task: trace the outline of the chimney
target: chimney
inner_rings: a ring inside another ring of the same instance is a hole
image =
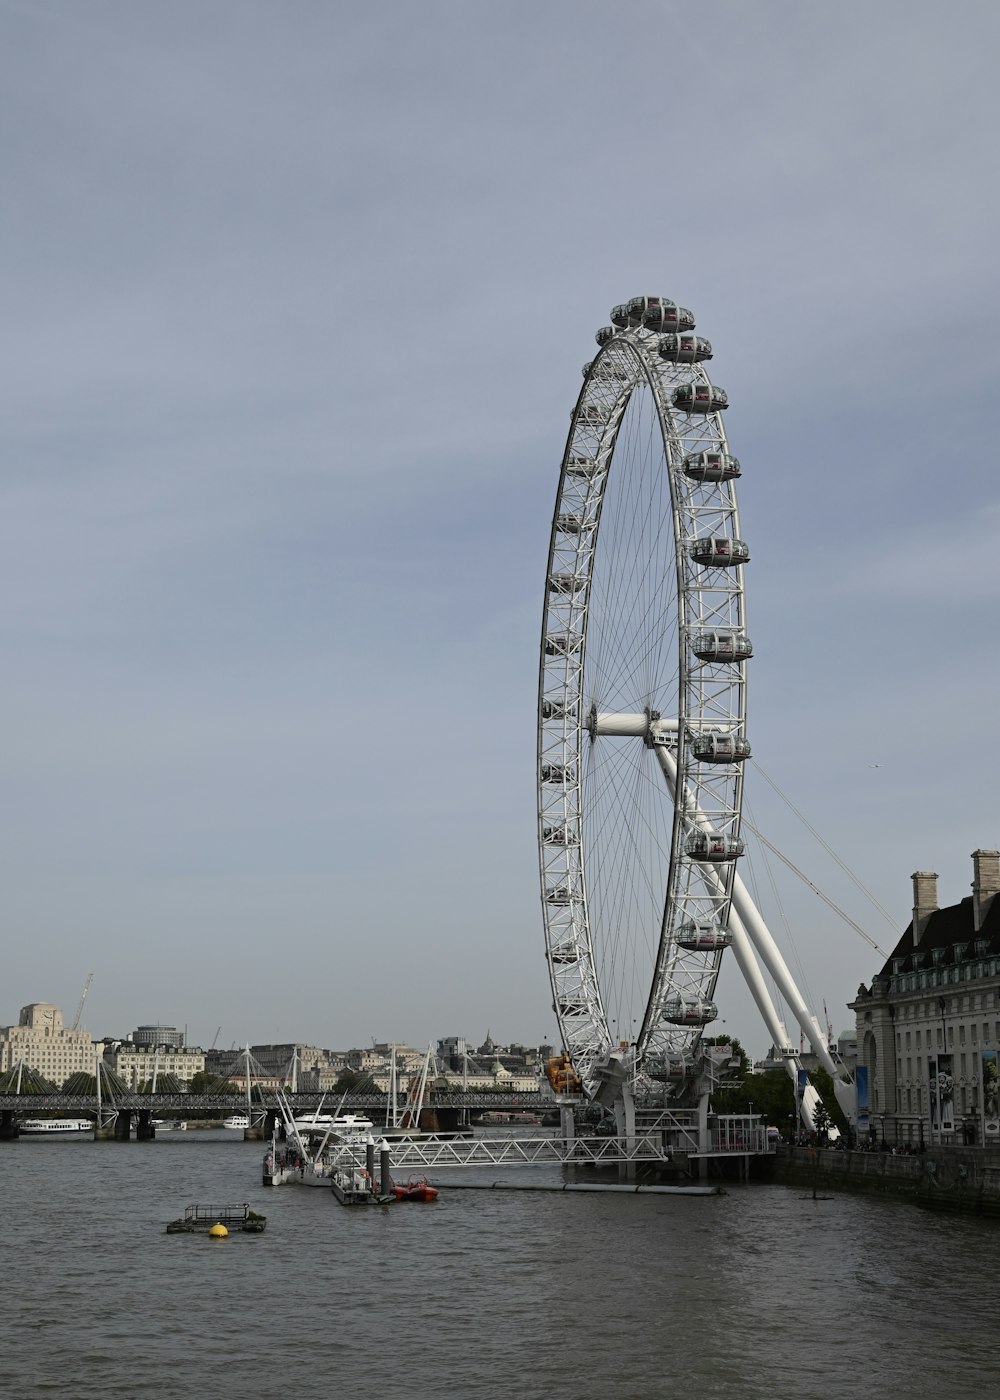
[[[974,866],[973,897],[973,916],[974,932],[979,933],[985,920],[994,896],[1000,891],[1000,851],[979,849],[972,853]]]
[[[913,891],[913,941],[914,949],[918,946],[931,914],[938,910],[937,883],[937,873],[922,871],[912,873]]]

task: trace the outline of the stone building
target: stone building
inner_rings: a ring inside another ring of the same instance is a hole
[[[908,928],[869,987],[862,985],[851,1008],[855,1012],[858,1044],[858,1064],[868,1068],[871,1128],[891,1144],[929,1145],[944,1142],[1000,1142],[1000,900],[1000,851],[974,851],[972,893],[956,904],[939,907],[936,873],[920,871],[913,873],[913,916]]]
[[[168,1075],[186,1085],[205,1068],[205,1053],[196,1047],[138,1045],[130,1041],[120,1043],[113,1053],[105,1056],[105,1061],[131,1089],[151,1084],[155,1078],[161,1083]]]
[[[20,1009],[18,1025],[0,1028],[0,1073],[13,1069],[20,1064],[35,1071],[57,1087],[61,1086],[70,1075],[80,1072],[95,1074],[96,1052],[89,1032],[82,1028],[65,1027],[61,1008],[49,1003],[32,1003]]]

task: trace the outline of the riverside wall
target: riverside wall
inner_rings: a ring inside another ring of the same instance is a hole
[[[910,1201],[925,1207],[955,1212],[989,1215],[1000,1219],[1000,1148],[963,1147],[951,1145],[928,1147],[924,1153],[911,1155],[782,1145],[777,1150],[771,1180],[782,1184],[859,1192]]]

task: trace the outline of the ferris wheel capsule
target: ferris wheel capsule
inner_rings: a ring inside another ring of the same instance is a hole
[[[595,522],[578,512],[566,512],[558,516],[556,522],[557,529],[564,534],[579,535],[595,529]]]
[[[667,1056],[655,1056],[648,1059],[645,1065],[645,1071],[652,1080],[661,1083],[678,1084],[694,1073],[694,1065],[684,1058],[674,1058]]]
[[[710,733],[697,735],[692,741],[692,751],[698,762],[719,763],[736,763],[743,762],[750,757],[751,749],[747,739],[737,736]]]
[[[693,633],[689,642],[694,656],[701,660],[714,663],[733,663],[745,661],[753,656],[753,648],[750,640],[744,633],[713,631]]]
[[[727,409],[729,405],[728,396],[725,390],[704,381],[679,385],[674,391],[672,401],[675,408],[690,414],[709,414]]]
[[[545,645],[546,655],[567,657],[572,656],[579,652],[583,644],[583,636],[577,633],[556,633],[546,638]]]
[[[717,832],[706,832],[698,831],[688,836],[685,842],[685,854],[694,861],[709,863],[725,863],[740,858],[744,853],[744,844],[740,839]]]
[[[716,1004],[712,1001],[702,999],[696,996],[678,994],[667,999],[663,1005],[662,1019],[672,1024],[683,1026],[703,1026],[715,1020],[718,1014]]]
[[[678,332],[692,331],[695,327],[695,319],[692,312],[666,299],[661,299],[658,305],[650,305],[643,314],[642,321],[644,328],[651,331]]]
[[[714,953],[731,945],[733,940],[731,931],[714,923],[702,923],[688,922],[679,926],[675,940],[678,946],[684,950],[706,953]]]
[[[674,363],[696,363],[711,359],[713,354],[711,343],[703,337],[684,334],[671,334],[660,337],[657,349],[661,358]]]
[[[629,315],[628,306],[624,304],[620,304],[613,307],[610,316],[613,326],[618,329],[626,329],[629,325]]]
[[[749,546],[742,540],[716,536],[691,540],[687,548],[691,558],[696,562],[703,565],[726,568],[745,564],[750,559]]]
[[[730,454],[714,451],[702,451],[683,458],[683,470],[686,476],[695,481],[715,483],[736,479],[742,474],[739,460]]]
[[[610,416],[610,405],[598,402],[591,402],[580,405],[570,417],[575,417],[581,422],[593,424],[604,424]]]
[[[587,580],[586,576],[572,573],[561,572],[550,576],[548,585],[550,593],[562,595],[571,595],[580,591],[586,587]]]
[[[603,326],[595,333],[595,339],[597,344],[602,347],[615,337],[616,329],[614,326]]]
[[[574,769],[569,765],[554,763],[541,766],[540,775],[542,783],[554,785],[560,785],[574,780]]]

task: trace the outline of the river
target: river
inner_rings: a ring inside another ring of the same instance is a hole
[[[791,1188],[751,1185],[709,1198],[452,1190],[443,1172],[436,1204],[346,1210],[325,1191],[261,1186],[261,1147],[220,1131],[169,1134],[152,1143],[2,1142],[3,1293],[0,1308],[0,1388],[4,1394],[213,1400],[271,1395],[313,1400],[368,1396],[575,1400],[838,1400],[875,1396],[913,1400],[983,1400],[1000,1392],[989,1289],[1000,1239],[996,1223],[929,1215],[911,1205],[846,1195],[819,1202]],[[267,1232],[216,1241],[164,1231],[189,1203],[244,1202],[268,1215]],[[559,1182],[559,1168],[532,1167],[514,1179]],[[452,1181],[499,1178],[478,1168],[475,1175],[451,1172]]]

